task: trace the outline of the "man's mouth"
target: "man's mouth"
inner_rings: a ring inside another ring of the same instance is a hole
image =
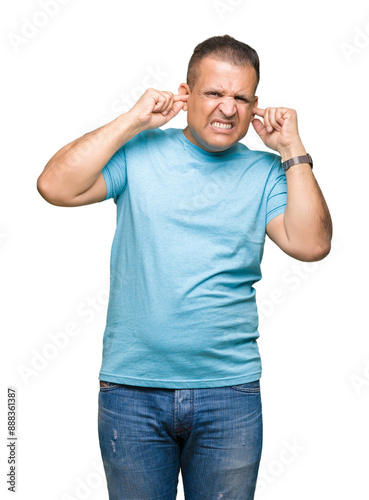
[[[214,120],[211,124],[212,127],[217,130],[231,130],[233,127],[233,123],[224,121]]]

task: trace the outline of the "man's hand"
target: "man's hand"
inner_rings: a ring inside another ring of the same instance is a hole
[[[304,155],[306,152],[303,146],[298,132],[297,119],[297,114],[295,110],[281,107],[275,108],[268,107],[264,109],[253,107],[253,113],[264,118],[264,124],[258,119],[254,119],[252,123],[255,130],[266,146],[281,153],[283,162],[293,156]]]
[[[189,95],[174,95],[173,93],[165,91],[160,91],[150,88],[149,87],[133,107],[128,113],[138,125],[139,129],[142,130],[155,129],[165,124],[175,117],[183,107]]]

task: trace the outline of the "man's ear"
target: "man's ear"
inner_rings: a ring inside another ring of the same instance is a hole
[[[179,94],[182,95],[190,95],[191,93],[191,91],[189,85],[186,83],[181,83],[178,89]],[[188,107],[188,103],[187,105],[188,100],[184,103],[183,110],[183,111],[187,111]]]
[[[258,107],[258,96],[255,96],[254,98],[253,107]],[[255,114],[253,112],[252,116],[252,120],[251,121],[255,118]]]

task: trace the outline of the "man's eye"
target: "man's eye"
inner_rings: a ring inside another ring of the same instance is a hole
[[[250,102],[248,100],[242,97],[238,96],[236,96],[235,99],[248,103],[246,102]]]
[[[219,96],[220,94],[216,92],[209,92],[208,95],[215,96]]]

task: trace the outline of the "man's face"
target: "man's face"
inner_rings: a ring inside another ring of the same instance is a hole
[[[187,83],[182,83],[179,88],[180,94],[189,94],[184,110],[187,110],[187,119],[188,125],[184,130],[185,137],[196,145],[209,152],[216,152],[223,151],[231,147],[245,136],[254,117],[252,113],[253,107],[258,105],[258,98],[253,95],[256,83],[256,73],[253,67],[245,66],[241,67],[210,57],[206,57],[201,61],[196,81],[191,91]]]

